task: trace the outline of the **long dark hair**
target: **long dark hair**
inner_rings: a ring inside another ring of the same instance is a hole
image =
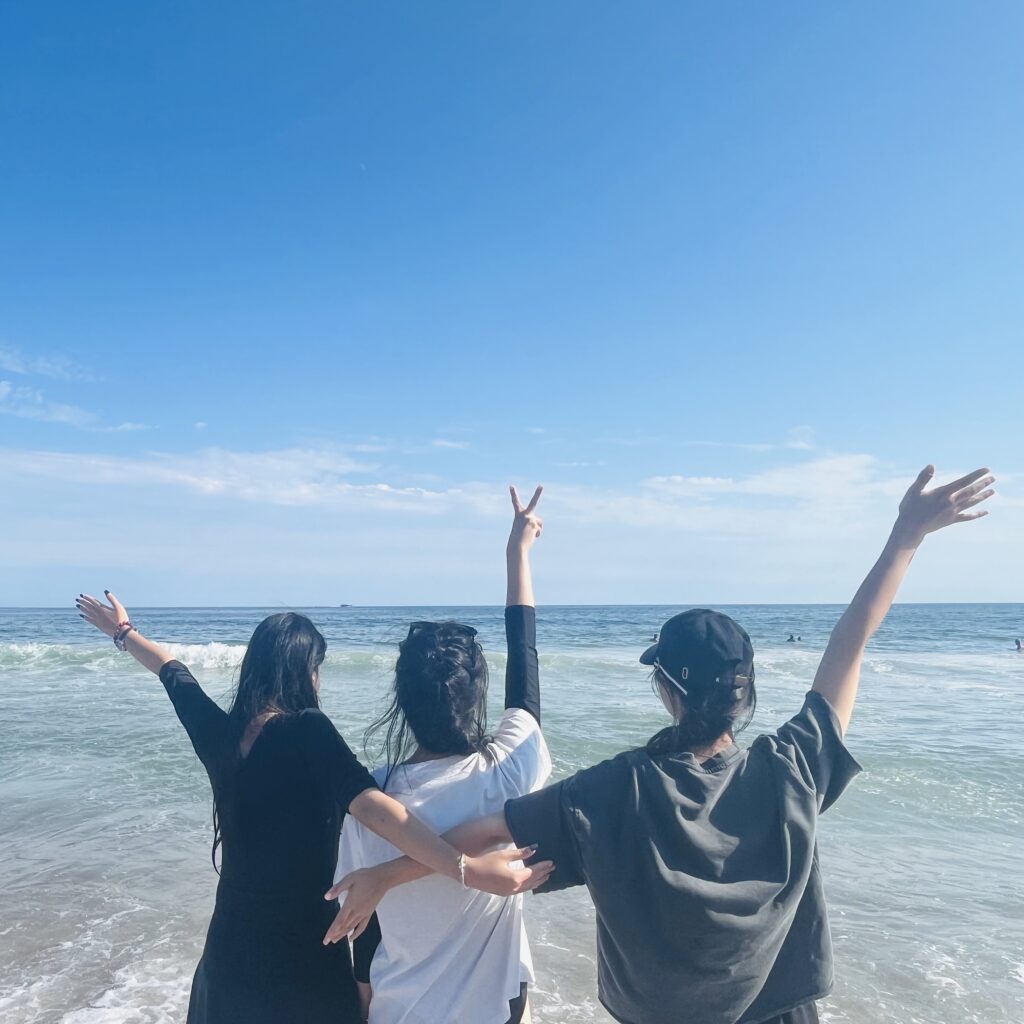
[[[237,731],[239,743],[249,724],[261,715],[288,715],[320,706],[314,678],[325,657],[327,642],[307,616],[292,612],[269,615],[255,629],[243,658],[228,714]],[[216,851],[222,840],[221,816],[215,796],[213,811],[214,835],[212,857],[216,867]]]
[[[649,742],[648,749],[654,754],[680,752],[705,747],[713,743],[727,732],[734,736],[748,726],[756,710],[756,691],[754,683],[754,668],[751,664],[748,675],[739,675],[734,670],[722,672],[718,677],[702,685],[689,685],[685,694],[656,666],[651,675],[652,685],[656,692],[662,687],[673,693],[682,703],[684,713],[680,721],[656,734]]]
[[[365,738],[367,750],[375,734],[384,733],[380,747],[388,766],[385,788],[395,767],[407,759],[417,745],[435,754],[464,755],[476,752],[486,754],[490,738],[487,734],[486,703],[488,678],[486,661],[473,628],[452,621],[411,623],[408,635],[400,644],[392,696],[387,710],[367,730]]]

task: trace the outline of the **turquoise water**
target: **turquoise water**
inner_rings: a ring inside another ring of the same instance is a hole
[[[209,860],[210,804],[207,782],[158,682],[68,611],[3,609],[0,616],[0,1020],[7,1024],[162,1024],[183,1019],[190,976],[199,955],[216,879]],[[867,770],[821,824],[821,848],[836,947],[837,989],[823,1005],[823,1018],[836,1024],[1009,1022],[1024,1019],[1024,656],[1012,651],[1014,637],[1024,634],[1023,605],[909,605],[897,607],[871,646],[849,744]],[[664,713],[635,657],[673,609],[632,607],[541,608],[538,619],[546,731],[558,778],[643,740],[664,723]],[[330,642],[321,691],[325,707],[355,747],[386,692],[396,644],[412,618],[454,617],[478,627],[493,670],[492,703],[498,711],[503,666],[500,608],[308,609]],[[544,1024],[610,1021],[596,1001],[592,913],[584,890],[527,899],[528,918],[538,970],[533,1017]],[[757,649],[759,710],[747,737],[772,729],[797,709],[840,608],[831,606],[739,606],[726,609],[748,628]],[[215,697],[226,695],[250,632],[267,609],[142,610],[133,616],[145,633],[171,644]],[[790,631],[803,636],[799,646],[783,642]]]

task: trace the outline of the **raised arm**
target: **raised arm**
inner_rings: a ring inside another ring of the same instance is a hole
[[[823,695],[834,709],[844,732],[848,727],[858,690],[862,657],[867,643],[885,618],[917,549],[927,534],[958,522],[967,522],[987,515],[985,510],[969,511],[995,493],[989,486],[995,480],[988,469],[982,468],[941,487],[925,490],[936,472],[933,465],[922,470],[901,501],[898,517],[883,551],[833,630],[813,683],[813,689]]]
[[[509,487],[515,516],[506,549],[507,587],[505,619],[507,650],[505,685],[505,708],[523,708],[540,722],[539,672],[536,643],[535,603],[529,554],[533,543],[542,534],[543,522],[534,512],[544,489],[538,485],[528,505],[523,508],[515,487]]]
[[[170,699],[175,712],[186,731],[197,755],[211,773],[217,771],[224,758],[233,756],[237,742],[227,714],[203,690],[186,666],[176,661],[168,651],[140,634],[131,622],[127,611],[113,593],[104,591],[109,603],[105,604],[88,595],[79,595],[76,604],[82,617],[115,641],[119,648],[131,654],[139,663],[159,677]]]
[[[531,568],[529,560],[529,552],[534,542],[542,534],[543,520],[534,513],[543,491],[542,485],[537,487],[528,505],[524,509],[515,487],[511,486],[510,491],[514,513],[514,521],[506,547],[507,577],[506,607],[521,606],[535,607]]]
[[[125,608],[111,592],[103,591],[109,603],[105,604],[89,595],[80,594],[76,600],[76,606],[81,617],[113,639],[124,645],[122,649],[128,652],[142,665],[158,676],[163,666],[173,660],[171,654],[155,643],[142,636],[132,624]]]

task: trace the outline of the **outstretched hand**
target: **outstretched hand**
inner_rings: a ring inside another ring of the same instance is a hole
[[[987,510],[972,511],[976,506],[990,498],[996,492],[990,486],[995,479],[988,468],[980,468],[946,485],[926,490],[935,473],[935,466],[929,465],[922,470],[901,501],[896,527],[917,544],[926,535],[953,524],[972,521],[987,515]]]
[[[130,620],[125,608],[111,592],[103,591],[109,603],[105,604],[90,595],[80,594],[76,600],[76,606],[81,617],[110,637],[114,637],[120,625]]]
[[[514,519],[508,543],[508,552],[528,551],[536,539],[541,535],[543,527],[543,520],[534,513],[543,491],[543,486],[538,486],[528,504],[524,508],[522,504],[515,486],[510,486],[510,492],[514,513]]]
[[[375,867],[355,870],[344,877],[324,895],[327,900],[337,899],[344,893],[345,899],[323,940],[324,945],[335,943],[349,935],[353,941],[364,932],[381,899],[389,891],[388,866],[384,864]]]

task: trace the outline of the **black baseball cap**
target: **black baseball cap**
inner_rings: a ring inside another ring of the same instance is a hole
[[[671,618],[663,625],[657,641],[641,655],[640,662],[645,665],[660,665],[673,679],[688,679],[698,686],[711,683],[725,672],[737,675],[751,675],[753,668],[753,648],[747,632],[728,615],[708,609],[690,609]]]

